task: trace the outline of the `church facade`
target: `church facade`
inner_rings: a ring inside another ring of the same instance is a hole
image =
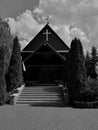
[[[66,66],[65,67],[66,61],[66,56],[69,50],[69,48],[63,41],[54,31],[50,26],[48,23],[47,23],[39,33],[35,36],[33,40],[31,40],[29,44],[23,49],[21,53],[22,55],[23,65],[26,66],[22,68],[25,68],[23,73],[24,77],[24,82],[34,83],[41,84],[53,84],[59,82],[64,83],[66,78],[66,70],[65,72]]]

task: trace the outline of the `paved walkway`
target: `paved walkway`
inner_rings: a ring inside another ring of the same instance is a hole
[[[0,130],[98,130],[98,109],[77,109],[69,108],[51,107],[34,107],[26,105],[17,105],[15,106],[4,106],[0,107]]]

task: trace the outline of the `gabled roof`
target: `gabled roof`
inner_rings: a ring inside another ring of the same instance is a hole
[[[39,52],[41,55],[41,51],[42,53],[47,52],[52,53],[53,55],[54,56],[58,59],[63,63],[65,63],[65,58],[59,54],[59,53],[54,50],[54,48],[52,48],[52,47],[49,43],[45,42],[42,44],[33,52],[24,60],[24,63],[27,64],[28,62],[32,62],[32,58],[34,62],[38,60],[39,60],[40,55],[38,55]],[[39,56],[35,58],[35,61],[34,58],[35,54],[37,56]],[[41,63],[41,58],[40,61]],[[48,54],[49,53],[47,53],[47,54]],[[54,60],[54,62],[55,62],[55,61]]]
[[[50,44],[56,51],[61,50],[69,50],[69,48],[64,42],[53,30],[47,23],[44,28],[35,36],[33,40],[29,41],[31,42],[21,51],[33,51],[40,45],[46,41],[46,36],[44,34],[46,31],[47,29],[51,34],[49,36],[48,43],[50,43]]]
[[[23,61],[33,52],[21,52],[22,60]]]

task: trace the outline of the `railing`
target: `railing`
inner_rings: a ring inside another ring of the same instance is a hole
[[[14,93],[15,89],[19,86],[19,82],[11,92],[10,91],[4,102],[5,103],[6,103],[10,100],[10,96]]]

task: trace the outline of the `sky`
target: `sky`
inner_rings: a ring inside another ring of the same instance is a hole
[[[7,19],[13,35],[17,35],[19,38],[22,48],[26,46],[35,35],[45,26],[46,20],[45,20],[48,15],[49,19],[50,25],[54,30],[62,39],[69,47],[71,42],[74,37],[76,37],[80,39],[82,43],[85,53],[88,49],[89,51],[93,45],[94,46],[98,48],[98,0],[0,0],[0,16]]]

